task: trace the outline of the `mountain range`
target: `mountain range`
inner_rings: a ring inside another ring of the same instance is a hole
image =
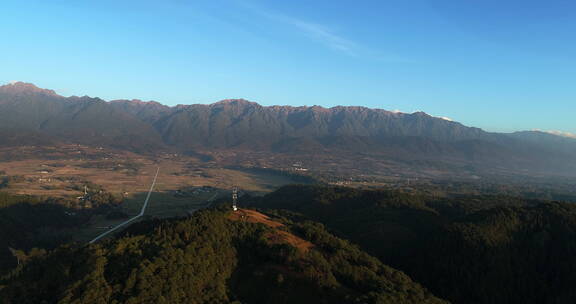
[[[409,114],[362,107],[320,107],[264,106],[242,99],[230,99],[207,105],[202,104],[166,106],[159,103],[136,100],[114,100],[108,102],[98,98],[86,97],[63,97],[50,90],[39,88],[30,83],[18,82],[0,86],[0,146],[41,145],[52,143],[78,143],[151,153],[159,151],[212,151],[221,150],[266,152],[302,156],[316,153],[372,155],[380,158],[407,161],[436,161],[510,170],[525,174],[538,174],[576,176],[576,139],[538,131],[527,131],[507,134],[488,132],[456,122],[419,112]]]

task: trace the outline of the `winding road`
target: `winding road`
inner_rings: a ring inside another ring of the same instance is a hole
[[[160,168],[158,167],[152,183],[149,191],[143,205],[139,214],[128,220],[119,224],[118,225],[103,233],[98,236],[90,241],[88,244],[92,244],[111,233],[128,224],[143,216],[148,205],[149,200],[154,188],[159,172]]]

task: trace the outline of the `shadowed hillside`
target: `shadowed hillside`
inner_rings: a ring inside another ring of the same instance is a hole
[[[523,199],[503,196],[462,196],[454,198],[438,198],[391,191],[366,191],[342,188],[307,186],[288,186],[255,202],[259,207],[290,210],[276,214],[301,221],[302,215],[321,222],[341,236],[361,245],[363,249],[376,255],[385,263],[403,271],[438,295],[456,303],[573,303],[576,299],[576,293],[572,286],[576,279],[576,242],[573,237],[576,232],[576,208],[573,204]]]
[[[214,210],[196,212],[193,217],[185,219],[139,223],[132,226],[118,239],[84,247],[63,247],[45,256],[34,259],[0,283],[0,298],[2,303],[117,303],[447,303],[434,297],[403,273],[386,266],[347,242],[328,234],[321,225],[308,222],[285,227],[253,212],[246,215],[253,220],[231,219],[228,212]],[[300,250],[272,236],[282,232],[291,235],[296,232],[315,245],[307,250]]]

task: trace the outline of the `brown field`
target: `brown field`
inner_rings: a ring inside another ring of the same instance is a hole
[[[282,243],[288,243],[303,252],[307,251],[315,245],[287,231],[279,229],[284,226],[282,223],[272,220],[267,216],[254,210],[246,209],[239,209],[239,210],[230,214],[229,219],[236,221],[244,221],[252,223],[261,223],[267,226],[275,229],[269,234],[267,236],[269,242],[277,244]]]
[[[1,190],[15,194],[24,194],[48,197],[76,197],[82,194],[83,186],[88,182],[100,186],[106,191],[124,198],[123,203],[118,207],[132,217],[140,211],[156,170],[160,168],[156,185],[144,217],[163,217],[184,216],[196,210],[207,206],[209,200],[217,197],[228,196],[233,186],[237,186],[244,191],[254,194],[266,193],[293,182],[287,177],[266,173],[222,168],[214,163],[202,162],[196,158],[173,154],[164,154],[152,156],[140,155],[128,152],[75,145],[54,147],[25,147],[0,149],[0,176],[6,176],[10,178],[8,187]],[[94,215],[87,225],[73,232],[75,241],[86,242],[126,219],[109,220],[103,215]],[[186,197],[177,197],[173,194],[175,190],[203,186],[209,186],[215,188],[210,191],[197,193]]]
[[[72,186],[89,182],[102,186],[105,190],[115,194],[129,195],[148,191],[153,175],[159,166],[160,170],[155,191],[159,192],[179,189],[192,186],[209,186],[221,189],[230,189],[237,184],[243,191],[260,192],[269,192],[283,185],[292,183],[288,177],[264,173],[257,173],[221,168],[211,163],[204,163],[195,158],[170,154],[165,154],[158,156],[143,156],[128,152],[110,151],[75,145],[53,149],[44,148],[34,153],[25,147],[21,154],[13,150],[8,151],[0,150],[0,169],[6,176],[17,177],[5,191],[18,194],[28,194],[54,197],[77,196],[81,192],[72,188]]]

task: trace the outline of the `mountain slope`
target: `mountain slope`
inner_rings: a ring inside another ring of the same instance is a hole
[[[130,114],[117,110],[106,102],[97,98],[81,97],[75,97],[65,98],[56,94],[52,91],[40,89],[31,84],[21,83],[15,83],[0,87],[0,129],[9,131],[13,134],[21,134],[26,138],[46,136],[70,142],[95,145],[100,145],[142,151],[149,151],[162,146],[162,139],[152,127]]]
[[[170,114],[152,123],[171,144],[192,146],[197,145],[210,146],[220,148],[233,147],[245,142],[252,143],[258,141],[262,143],[273,143],[282,138],[318,138],[340,136],[377,138],[410,136],[423,137],[439,141],[446,141],[490,138],[492,135],[475,128],[469,128],[457,123],[433,117],[421,112],[412,114],[395,113],[382,110],[357,107],[337,107],[328,109],[320,107],[293,107],[283,106],[265,107],[243,100],[227,100],[209,105],[176,106]]]
[[[532,200],[502,196],[460,196],[453,198],[443,198],[408,194],[396,191],[364,190],[336,187],[304,186],[287,186],[260,199],[251,198],[249,202],[260,208],[285,209],[280,215],[296,220],[303,216],[318,221],[377,256],[385,263],[403,271],[438,295],[456,303],[496,304],[501,303],[575,303],[576,295],[573,284],[576,280],[576,242],[574,238],[576,231],[576,208],[575,204]]]
[[[522,131],[509,134],[510,137],[516,138],[526,142],[529,142],[540,147],[552,147],[556,150],[569,155],[576,156],[576,139],[571,137],[567,137],[539,131]]]
[[[334,107],[329,109],[317,106],[309,107],[276,106],[266,107],[241,99],[226,100],[208,105],[182,105],[168,107],[155,102],[144,102],[137,100],[120,100],[106,102],[97,98],[81,97],[64,98],[49,90],[40,89],[30,84],[16,83],[0,87],[0,132],[13,134],[10,140],[0,140],[0,144],[8,145],[19,141],[33,143],[45,135],[52,141],[72,142],[125,149],[141,152],[174,149],[185,152],[198,150],[209,151],[219,150],[276,153],[306,158],[311,154],[339,157],[353,153],[361,153],[372,157],[372,161],[387,160],[405,163],[418,162],[438,163],[440,167],[482,167],[484,172],[499,171],[533,175],[561,175],[576,176],[576,146],[571,140],[548,134],[525,133],[507,134],[491,133],[420,112],[409,114],[359,107]]]
[[[235,219],[223,211],[208,210],[195,213],[190,219],[140,223],[130,227],[124,237],[100,244],[77,248],[63,247],[45,257],[30,261],[22,269],[0,284],[0,298],[3,303],[39,303],[43,301],[53,303],[273,303],[447,303],[431,295],[401,272],[388,267],[348,243],[329,234],[320,226],[307,223],[293,228],[304,233],[314,241],[314,247],[302,251],[275,237],[281,233],[291,235],[289,231],[279,229],[280,223],[267,219],[265,224]]]
[[[162,136],[166,144],[184,149],[231,149],[268,151],[293,154],[312,153],[322,153],[338,155],[340,151],[367,153],[385,158],[405,161],[418,160],[427,160],[474,164],[488,168],[504,168],[518,172],[525,171],[542,174],[576,175],[576,155],[564,146],[538,143],[522,137],[486,132],[422,113],[406,114],[359,107],[336,107],[328,109],[320,107],[293,107],[281,106],[265,107],[243,100],[227,100],[209,105],[178,106],[171,109],[161,109],[165,115],[153,120],[147,111],[143,111],[142,119],[151,123]],[[139,105],[145,109],[151,105]]]

